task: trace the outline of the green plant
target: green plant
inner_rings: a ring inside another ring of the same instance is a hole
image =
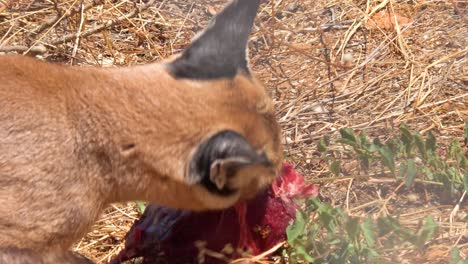
[[[296,214],[296,220],[287,228],[287,236],[289,247],[285,250],[289,263],[385,263],[385,253],[400,248],[417,250],[422,250],[438,231],[438,225],[431,216],[427,216],[417,228],[413,229],[403,226],[398,217],[388,216],[372,218],[357,217],[346,214],[341,208],[333,206],[315,197],[302,202],[302,209]],[[388,169],[388,173],[392,175],[398,181],[403,181],[409,189],[414,187],[415,182],[432,185],[434,191],[440,191],[442,197],[446,197],[453,202],[455,198],[468,190],[468,160],[461,145],[459,140],[453,140],[445,148],[445,155],[439,149],[436,138],[430,131],[424,136],[417,132],[411,132],[406,125],[401,125],[398,134],[383,142],[378,139],[370,140],[364,131],[358,135],[352,129],[344,128],[339,131],[341,137],[334,142],[327,137],[322,138],[318,144],[318,149],[322,154],[322,158],[327,162],[330,173],[336,176],[341,174],[341,166],[344,158],[357,160],[360,164],[359,169],[365,171],[376,168]],[[450,264],[460,264],[468,262],[462,259],[457,248],[452,248]],[[464,137],[464,143],[468,145],[468,120],[465,124]]]
[[[468,257],[467,259],[463,259],[460,255],[460,251],[457,247],[453,247],[451,250],[450,255],[450,264],[468,264]]]
[[[380,217],[375,220],[370,217],[365,218],[353,217],[347,214],[340,208],[336,208],[327,203],[322,202],[319,198],[312,198],[306,201],[306,209],[297,213],[297,218],[289,227],[287,231],[288,244],[290,245],[290,263],[296,263],[304,261],[310,263],[383,263],[382,252],[404,246],[407,250],[410,246],[417,250],[422,248],[437,233],[438,227],[432,216],[428,216],[417,230],[412,230],[403,226],[398,219],[390,216]]]
[[[399,130],[399,134],[390,138],[384,144],[377,138],[371,142],[365,132],[360,133],[359,136],[350,128],[344,128],[339,130],[341,137],[335,142],[342,145],[341,149],[336,146],[331,146],[330,138],[324,137],[319,141],[318,148],[321,153],[323,158],[328,162],[330,172],[337,176],[341,173],[341,161],[335,158],[336,154],[340,152],[345,155],[359,161],[360,168],[366,171],[380,164],[390,170],[391,175],[400,180],[404,181],[407,187],[411,188],[417,180],[439,186],[441,186],[442,196],[446,200],[453,200],[460,196],[462,192],[468,191],[468,160],[461,145],[459,140],[455,139],[449,144],[447,154],[444,156],[438,153],[437,141],[434,135],[430,132],[424,137],[418,132],[411,132],[406,125],[402,125]],[[468,135],[468,120],[465,124],[464,141],[467,141]]]
[[[136,201],[136,203],[141,214],[143,214],[145,210],[146,206],[146,203],[142,201]]]

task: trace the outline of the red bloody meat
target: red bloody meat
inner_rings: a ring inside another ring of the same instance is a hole
[[[173,209],[152,204],[147,206],[141,218],[135,223],[127,234],[125,248],[111,263],[116,264],[126,260],[143,257],[143,263],[154,263],[155,259],[162,257],[169,263],[198,263],[197,258],[201,252],[197,246],[201,240],[205,248],[215,252],[221,252],[226,245],[230,244],[234,250],[228,257],[233,258],[241,256],[235,249],[241,249],[255,255],[265,251],[286,239],[286,228],[295,218],[296,211],[298,207],[294,199],[318,196],[318,189],[316,185],[306,183],[304,177],[296,172],[290,163],[284,163],[282,169],[281,174],[268,190],[258,195],[255,199],[241,203],[223,211],[193,212]],[[203,263],[214,264],[227,262],[206,255]]]

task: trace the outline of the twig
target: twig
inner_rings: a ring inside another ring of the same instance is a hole
[[[426,108],[434,107],[435,106],[449,102],[454,101],[461,98],[468,97],[468,93],[466,93],[457,96],[439,101],[433,103],[427,104],[425,104],[419,107],[419,110]],[[385,116],[381,116],[375,119],[370,122],[366,122],[367,125],[371,125],[377,122],[397,116],[401,115],[401,114],[405,113],[405,111],[401,110],[403,111],[398,111],[387,115]],[[416,110],[412,109],[411,109],[406,112],[414,112]],[[358,124],[360,125],[356,125],[356,127],[359,127],[363,124]],[[402,94],[398,95],[401,96],[401,95]],[[381,112],[384,113],[386,112]]]
[[[187,20],[193,8],[194,4],[195,3],[192,3],[184,19],[182,24],[179,28],[176,34],[173,39],[170,43],[170,48],[173,53],[173,46],[180,34],[181,29],[184,27]]]
[[[401,53],[406,61],[412,60],[411,58],[410,60],[410,56],[408,53],[408,47],[402,36],[402,34],[400,26],[398,22],[398,20],[395,14],[395,11],[391,0],[390,3],[390,8],[392,13],[393,19],[394,28],[396,32],[397,38],[397,45],[399,48],[400,53]],[[389,14],[388,14],[389,16],[391,15]]]
[[[340,54],[338,53],[343,52],[347,44],[352,37],[356,32],[362,25],[365,22],[375,13],[386,6],[388,4],[389,0],[384,0],[378,5],[368,14],[367,14],[365,18],[356,23],[354,23],[354,26],[348,30],[347,34],[346,34],[345,38],[342,43],[341,47],[338,49],[337,54]]]
[[[79,251],[93,246],[93,245],[98,243],[110,237],[110,236],[111,235],[107,234],[94,241],[80,248],[75,248],[76,251]]]
[[[465,20],[464,14],[464,10],[463,9],[461,10],[458,5],[458,2],[453,0],[449,0],[449,2],[453,5],[455,13],[456,14],[460,16],[462,20]],[[460,3],[462,3],[461,0]]]
[[[243,261],[258,262],[262,259],[271,254],[275,252],[285,244],[285,242],[280,242],[268,250],[258,255],[248,258],[240,258],[230,262],[230,264],[241,263],[243,263]]]
[[[17,27],[17,23],[15,22],[13,22],[7,31],[0,40],[0,45],[1,47],[3,43],[7,43],[5,42],[4,41],[13,29],[16,25]],[[1,14],[1,10],[0,12]]]
[[[0,47],[0,52],[6,52],[4,53],[13,52],[25,52],[29,50],[30,53],[32,53],[32,55],[43,54],[47,52],[47,48],[45,46],[41,45],[34,46],[30,48],[30,47],[18,45],[19,46],[8,46]]]
[[[358,179],[367,180],[369,184],[370,183],[393,183],[404,180],[404,178],[400,177],[395,177],[397,178],[391,177],[382,177],[378,175],[380,174],[374,174],[370,175],[353,175],[342,177],[326,177],[314,179],[309,181],[311,183],[321,183],[325,182],[344,181],[352,179]],[[414,181],[419,183],[432,185],[439,186],[443,186],[443,183],[439,182],[432,181],[419,179],[415,179]],[[390,171],[386,171],[383,173],[390,173]]]
[[[353,68],[342,73],[337,75],[332,79],[327,81],[320,84],[314,89],[312,89],[303,93],[297,98],[293,100],[283,107],[283,108],[287,108],[291,105],[295,104],[299,101],[311,95],[315,90],[323,87],[330,84],[330,82],[332,82],[341,78],[347,75],[364,67],[365,66],[377,56],[382,50],[390,45],[396,38],[396,36],[391,39],[390,39],[386,42],[381,43],[380,45],[371,52],[363,62]],[[406,27],[401,31],[405,31],[410,27]],[[309,58],[314,59],[312,58],[314,57],[305,55]],[[285,109],[279,109],[280,112],[284,110]],[[341,67],[345,68],[344,66]]]
[[[66,35],[64,37],[54,40],[49,44],[54,45],[56,45],[65,43],[77,37],[78,34],[83,38],[91,35],[106,29],[113,26],[118,23],[127,19],[132,18],[151,7],[157,1],[155,0],[150,0],[149,2],[139,8],[136,9],[127,15],[125,16],[118,17],[117,19],[111,20],[108,21],[91,29],[81,32],[82,33],[74,33]]]
[[[329,62],[326,60],[325,60],[315,57],[312,56],[303,50],[297,48],[290,44],[285,42],[286,41],[281,41],[280,45],[282,45],[286,46],[296,52],[312,60],[323,63],[327,65],[331,65],[337,68],[343,68],[343,69],[348,68],[340,64]]]
[[[59,18],[62,14],[62,11],[59,6],[59,4],[57,0],[53,0],[54,9],[55,9],[58,15]]]
[[[32,47],[36,45],[38,43],[58,24],[73,7],[78,0],[74,0],[74,1],[70,7],[62,17],[54,23],[54,25],[47,29],[47,30],[44,34],[34,41],[34,43],[30,46]],[[29,49],[24,52],[23,51],[23,55],[25,55],[31,50]]]
[[[348,213],[349,211],[349,196],[352,186],[353,180],[355,179],[351,178],[348,185],[346,196],[346,209]]]
[[[453,218],[457,213],[459,210],[461,202],[462,203],[467,192],[465,191],[464,191],[460,199],[453,209],[450,214],[449,220],[450,226],[449,232],[452,233]]]
[[[28,34],[28,37],[33,37],[41,33],[48,28],[52,27],[58,22],[63,19],[74,15],[82,10],[82,8],[78,8],[78,9],[71,8],[64,13],[66,14],[62,14],[62,12],[56,3],[56,1],[54,1],[54,9],[57,10],[57,16],[43,23],[38,27]],[[96,0],[84,6],[83,11],[84,12],[98,5],[102,4],[102,1]]]
[[[5,1],[7,2],[1,1],[0,2],[0,13],[1,13],[10,7],[11,3],[11,1]]]
[[[113,204],[112,206],[111,204],[112,208],[113,208],[118,211],[122,214],[134,220],[136,220],[139,218],[130,215],[125,212],[124,211]]]
[[[389,198],[384,199],[382,206],[379,211],[378,214],[379,215],[385,210],[388,215],[388,208],[387,210],[386,206],[390,200],[394,198],[397,194],[398,190],[406,184],[403,182],[401,182],[395,189],[388,197]]]
[[[333,116],[334,110],[335,98],[336,90],[334,86],[334,82],[331,82],[332,77],[331,68],[331,52],[324,38],[324,33],[322,30],[320,33],[320,41],[323,47],[323,54],[326,62],[328,80],[330,81],[329,86],[330,91],[332,95],[331,105],[329,113],[328,112],[329,118],[329,122],[333,122]]]
[[[72,66],[74,62],[74,58],[76,55],[80,41],[80,33],[82,29],[84,22],[84,11],[83,0],[82,0],[80,4],[81,8],[80,18],[80,22],[77,33],[77,36],[75,40],[75,44],[73,48],[71,60],[71,61]]]

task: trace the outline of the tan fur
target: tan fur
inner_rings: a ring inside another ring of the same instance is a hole
[[[229,207],[239,199],[250,197],[272,181],[281,163],[280,129],[275,119],[273,103],[260,83],[239,73],[234,79],[207,81],[174,80],[160,63],[128,68],[92,68],[59,66],[20,56],[1,56],[0,64],[0,264],[10,256],[4,248],[14,248],[42,252],[65,252],[75,242],[88,232],[101,211],[110,203],[134,200],[144,200],[177,208],[201,210]],[[224,129],[231,129],[243,135],[256,150],[265,152],[274,165],[276,172],[263,174],[262,168],[257,168],[259,173],[244,173],[252,177],[238,177],[235,184],[241,189],[240,194],[227,198],[216,196],[197,186],[187,183],[187,166],[194,151],[201,141]]]

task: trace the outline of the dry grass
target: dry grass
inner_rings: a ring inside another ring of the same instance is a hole
[[[389,252],[389,256],[397,263],[448,263],[449,247],[458,246],[464,255],[468,255],[467,224],[460,220],[467,211],[467,203],[463,203],[453,222],[448,221],[455,205],[443,205],[424,188],[419,192],[409,191],[390,178],[368,175],[359,175],[355,163],[343,164],[349,176],[331,179],[323,178],[327,169],[316,150],[316,140],[325,135],[336,136],[339,128],[348,127],[358,130],[366,130],[369,135],[385,140],[402,122],[423,133],[432,130],[439,142],[462,137],[464,121],[468,119],[467,57],[468,49],[468,35],[466,1],[370,1],[347,0],[341,1],[271,0],[262,6],[251,40],[250,49],[252,67],[271,92],[276,102],[278,117],[284,130],[284,142],[287,158],[295,163],[296,167],[313,181],[321,183],[321,196],[336,206],[343,206],[351,215],[392,215],[400,211],[404,223],[410,226],[417,225],[424,216],[433,215],[442,228],[439,237],[429,244],[426,251],[418,254],[408,251]],[[185,1],[179,0],[140,1],[120,0],[74,0],[54,2],[50,0],[20,1],[0,0],[0,51],[14,51],[34,53],[47,60],[67,64],[113,66],[133,65],[155,61],[180,51],[226,1],[216,0]],[[99,263],[105,263],[121,248],[124,235],[139,214],[134,203],[114,205],[107,210],[91,232],[75,248]],[[147,10],[135,11],[135,6]]]

